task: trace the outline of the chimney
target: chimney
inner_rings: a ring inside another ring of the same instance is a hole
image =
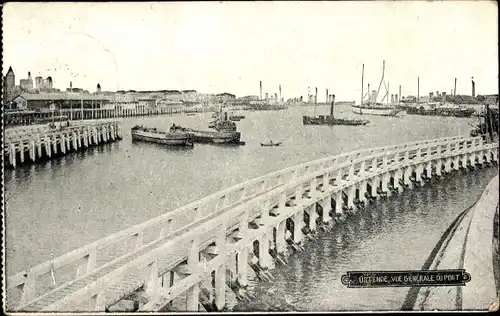
[[[268,93],[265,93],[265,99],[268,100]]]
[[[260,81],[260,100],[262,100],[262,81]]]
[[[399,85],[399,97],[400,99],[401,97],[401,85]],[[398,103],[399,101],[399,100],[398,98]]]
[[[328,103],[329,101],[328,89],[326,89],[326,97],[325,102]]]
[[[418,76],[417,83],[417,102],[418,104],[420,99],[419,96],[419,78]]]
[[[317,102],[317,86],[315,89],[315,98],[314,101],[316,105]]]
[[[475,97],[475,83],[473,79],[473,76],[471,80],[472,80],[472,97]]]
[[[72,81],[70,81],[70,91],[72,88]]]
[[[279,100],[281,100],[282,99],[281,94],[281,83],[279,86]]]
[[[398,103],[399,101],[398,97],[400,96],[397,94],[395,94],[394,97],[394,102]]]
[[[456,95],[456,90],[457,78],[455,78],[455,80],[453,94],[454,98]]]

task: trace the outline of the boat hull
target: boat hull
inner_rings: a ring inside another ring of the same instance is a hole
[[[387,116],[395,116],[403,110],[390,107],[385,108],[369,107],[352,106],[352,109],[353,113],[357,114],[366,115]]]
[[[365,125],[370,121],[364,120],[355,120],[337,119],[333,117],[329,116],[325,116],[321,115],[322,116],[316,117],[303,116],[303,125],[339,125],[354,126]]]
[[[227,144],[240,144],[241,133],[237,132],[230,132],[208,131],[203,131],[186,128],[179,128],[184,132],[188,133],[193,141],[199,143],[204,143]]]
[[[414,115],[437,116],[441,116],[464,117],[470,117],[474,114],[474,110],[470,109],[450,109],[446,108],[432,109],[426,109],[414,107],[408,107],[406,110],[407,114]]]
[[[156,133],[141,131],[132,131],[132,140],[142,141],[161,144],[171,146],[192,146],[193,144],[190,135],[186,133],[165,133],[167,134],[160,133]]]

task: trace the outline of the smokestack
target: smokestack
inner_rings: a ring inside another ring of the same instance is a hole
[[[333,115],[334,111],[335,96],[334,94],[330,96],[332,97],[331,103],[330,116],[332,116],[333,118],[334,113]]]
[[[329,101],[328,89],[326,89],[326,97],[325,102],[328,103]]]
[[[316,105],[317,102],[317,86],[315,89],[315,100],[314,101]]]
[[[475,97],[475,83],[473,79],[473,76],[471,80],[472,80],[472,96]]]
[[[398,103],[399,101],[398,97],[400,96],[397,94],[395,94],[394,97],[395,101],[394,99],[394,102]]]
[[[417,103],[419,103],[419,78],[418,76],[417,83]]]
[[[262,81],[260,81],[260,100],[262,100]]]
[[[281,96],[281,83],[279,86],[279,99],[281,102],[282,97]]]
[[[267,101],[268,97],[268,93],[265,93],[265,98]]]
[[[370,85],[368,82],[368,87],[367,91],[368,97],[368,101],[373,101],[371,100],[370,91]]]
[[[401,85],[399,85],[399,96],[398,103],[401,97]]]
[[[455,78],[454,85],[453,93],[453,97],[457,96],[456,95],[456,90],[457,78]]]

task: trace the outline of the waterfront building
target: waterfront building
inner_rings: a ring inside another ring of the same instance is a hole
[[[30,72],[28,72],[28,78],[26,79],[20,79],[20,87],[22,91],[30,92],[34,90],[33,87],[33,80],[32,80]]]
[[[41,92],[52,92],[54,91],[53,86],[53,81],[51,76],[50,76],[45,79],[42,78],[44,77],[38,76],[35,79],[35,87],[36,91]]]
[[[3,79],[3,89],[4,101],[10,102],[12,99],[15,95],[16,86],[15,85],[15,75],[13,70],[10,66],[9,69],[6,75]]]
[[[50,109],[50,105],[56,105],[59,109],[72,107],[77,108],[82,106],[85,108],[99,108],[101,104],[105,104],[110,102],[109,98],[102,96],[95,96],[87,94],[63,93],[22,93],[13,98],[13,101],[15,108],[20,109],[36,110],[41,109]]]
[[[236,96],[232,94],[225,92],[224,93],[218,94],[216,96],[218,101],[221,102],[228,102],[232,101],[236,99]]]

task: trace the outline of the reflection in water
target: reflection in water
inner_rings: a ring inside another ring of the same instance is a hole
[[[292,254],[289,258],[289,267],[278,266],[273,272],[276,280],[269,284],[260,283],[252,290],[257,298],[253,301],[248,303],[229,302],[234,311],[268,310],[272,308],[286,307],[276,298],[274,305],[270,306],[271,299],[265,298],[271,290],[273,297],[280,298],[287,294],[291,297],[291,310],[302,311],[378,310],[400,310],[408,288],[347,289],[340,281],[341,275],[353,270],[393,270],[420,269],[428,255],[442,234],[457,215],[477,200],[488,183],[497,172],[497,167],[470,172],[458,173],[423,187],[417,187],[410,191],[405,191],[397,197],[381,200],[368,206],[366,210],[348,218],[344,224],[339,224],[330,232],[319,232],[317,241],[304,240],[306,251]]]

